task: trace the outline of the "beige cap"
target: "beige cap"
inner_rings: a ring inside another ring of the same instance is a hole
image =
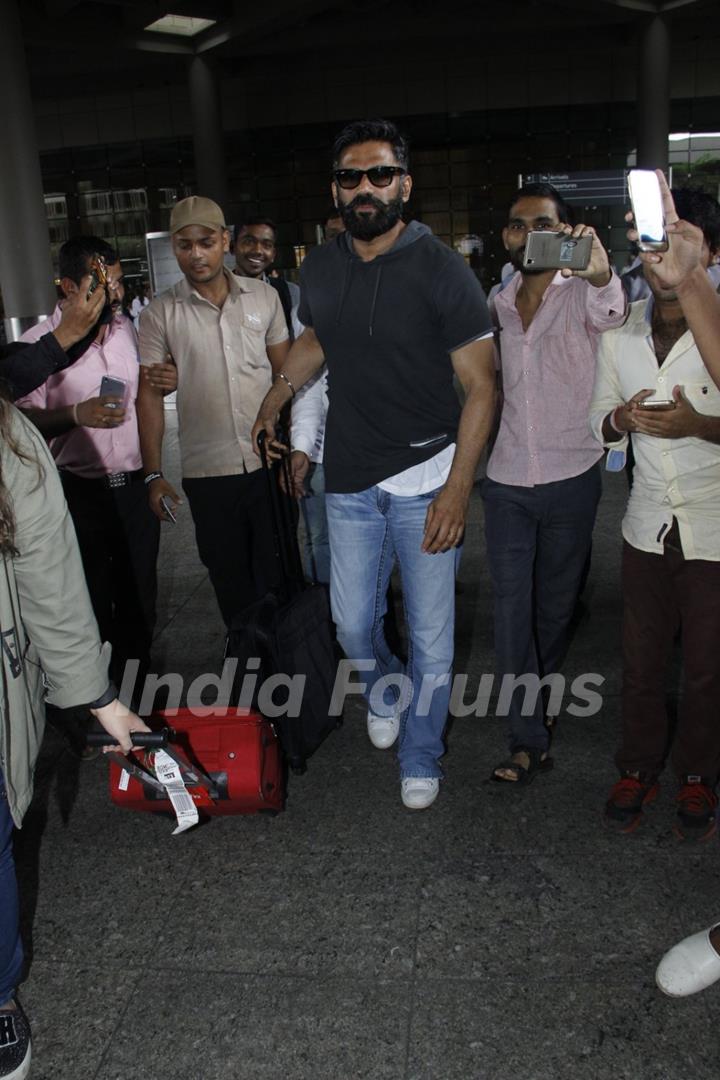
[[[207,198],[199,196],[191,196],[180,201],[173,207],[170,220],[170,232],[174,234],[188,226],[202,226],[213,230],[226,228],[223,212],[217,203]]]

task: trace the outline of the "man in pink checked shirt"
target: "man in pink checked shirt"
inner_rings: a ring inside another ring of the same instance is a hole
[[[601,485],[599,463],[603,450],[591,432],[588,419],[594,379],[596,347],[599,334],[624,322],[626,304],[620,280],[610,267],[606,251],[590,226],[571,226],[568,207],[554,188],[545,183],[522,187],[513,200],[502,240],[517,272],[494,299],[504,401],[499,429],[483,486],[487,556],[494,592],[495,649],[499,676],[530,677],[529,683],[557,672],[565,650],[567,632],[589,551]],[[543,695],[520,683],[512,696],[509,711],[509,759],[496,767],[491,777],[499,782],[526,784],[553,764],[548,755],[552,717],[546,717]],[[593,238],[590,263],[585,271],[534,271],[522,265],[528,231],[550,229]]]
[[[49,446],[59,470],[68,506],[75,526],[90,596],[102,639],[112,644],[111,678],[120,686],[127,660],[139,659],[141,677],[147,672],[155,617],[156,571],[160,524],[149,508],[143,478],[135,406],[139,374],[137,338],[132,321],[122,314],[123,273],[116,251],[98,237],[74,237],[65,243],[59,253],[60,286],[67,297],[76,292],[95,254],[103,258],[108,274],[106,302],[93,343],[73,365],[51,376],[41,387],[16,402],[49,441]],[[22,340],[32,341],[53,330],[62,317],[62,302],[49,319],[27,331]],[[104,375],[123,382],[123,395],[99,395]]]

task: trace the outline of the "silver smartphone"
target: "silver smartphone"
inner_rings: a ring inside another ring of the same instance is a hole
[[[593,236],[575,238],[563,232],[540,230],[528,232],[523,262],[525,267],[537,270],[564,269],[585,270],[590,262]]]
[[[638,235],[638,247],[641,251],[650,252],[667,250],[668,245],[664,217],[661,192],[658,177],[654,171],[635,169],[628,172],[628,188],[635,225]]]
[[[668,411],[673,409],[677,406],[675,400],[665,399],[650,399],[638,403],[638,408],[651,411]]]
[[[172,508],[170,501],[169,496],[163,495],[160,500],[160,504],[163,510],[166,519],[175,524],[177,520]]]

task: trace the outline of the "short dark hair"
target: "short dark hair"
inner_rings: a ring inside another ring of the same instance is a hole
[[[720,205],[716,199],[698,188],[689,187],[680,189],[672,189],[672,195],[676,210],[679,217],[702,229],[704,238],[713,254],[720,250]]]
[[[266,226],[272,229],[274,237],[277,242],[277,227],[274,221],[268,217],[253,216],[255,217],[249,217],[239,223],[234,225],[233,232],[233,245],[234,245],[243,229],[258,225]]]
[[[338,168],[340,159],[343,153],[348,147],[371,141],[385,142],[390,144],[398,164],[407,171],[409,164],[409,145],[407,140],[399,131],[395,124],[383,119],[354,121],[343,128],[334,141],[332,154],[333,160],[333,169]]]
[[[512,209],[520,199],[526,197],[551,199],[555,204],[559,222],[567,224],[574,224],[574,215],[570,207],[555,188],[551,184],[543,182],[527,183],[515,193],[508,206],[508,218]]]
[[[90,236],[76,236],[65,242],[60,249],[58,257],[59,278],[68,278],[78,284],[88,272],[88,263],[91,257],[96,254],[100,256],[108,266],[119,262],[119,253],[100,237]]]

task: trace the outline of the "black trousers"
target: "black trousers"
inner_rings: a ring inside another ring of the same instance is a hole
[[[89,592],[102,639],[112,644],[111,676],[119,687],[121,683],[126,661],[136,659],[140,661],[139,677],[143,679],[149,668],[151,643],[155,623],[157,590],[156,568],[161,524],[149,508],[147,492],[140,475],[125,486],[110,489],[103,480],[84,479],[66,471],[61,471],[64,492],[76,530]]]
[[[597,506],[601,495],[601,471],[598,464],[578,476],[531,487],[501,484],[487,478],[482,487],[485,515],[486,555],[494,592],[494,623],[497,672],[500,677],[533,674],[541,678],[559,672],[566,648],[568,631],[590,549]],[[509,742],[511,753],[520,747],[548,750],[549,742],[542,697],[538,694],[531,715],[523,715],[525,694],[514,691],[509,708]]]
[[[252,473],[226,476],[183,479],[182,486],[187,496],[195,527],[196,539],[200,559],[208,570],[224,622],[229,627],[233,618],[279,583],[279,564],[276,556],[266,476],[260,469]]]

